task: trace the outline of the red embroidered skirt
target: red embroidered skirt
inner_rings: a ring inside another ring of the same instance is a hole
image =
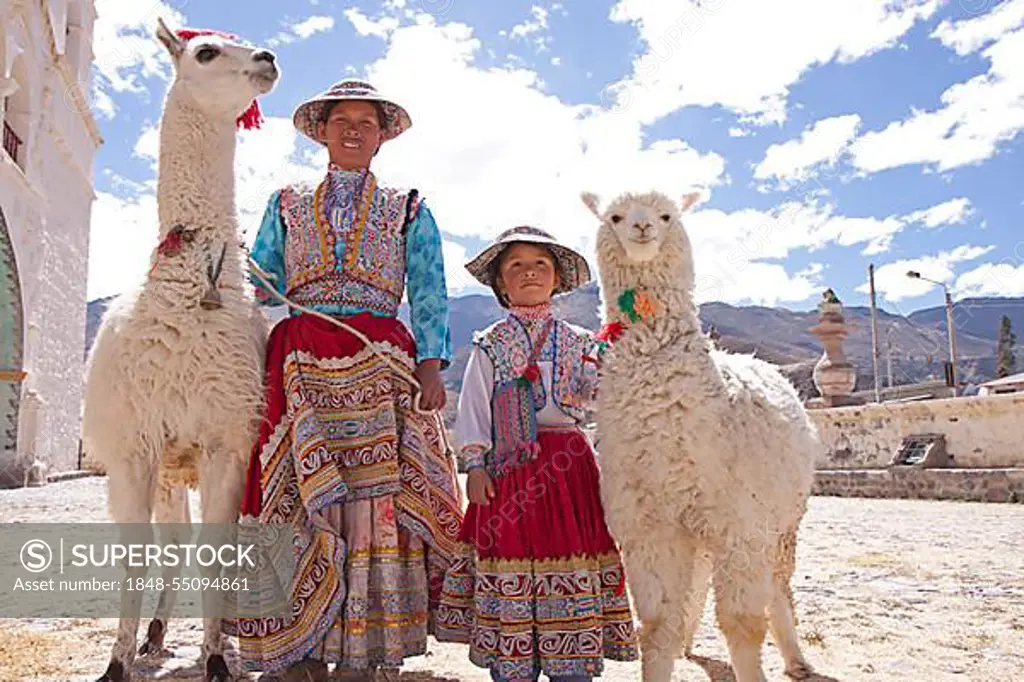
[[[574,429],[540,431],[541,452],[535,459],[512,469],[494,481],[496,495],[488,505],[469,504],[460,535],[462,550],[446,576],[437,618],[436,639],[470,644],[470,659],[478,666],[494,669],[503,679],[530,679],[540,670],[549,676],[600,675],[604,659],[624,661],[637,660],[637,644],[620,555],[606,526],[599,494],[599,473],[591,446],[583,434]]]
[[[266,367],[266,414],[250,462],[241,515],[264,523],[291,524],[299,537],[291,596],[293,608],[291,617],[241,618],[237,620],[240,653],[246,671],[279,670],[307,656],[353,668],[400,666],[406,656],[425,653],[431,621],[438,603],[445,574],[455,557],[461,514],[454,464],[439,413],[421,414],[413,410],[413,385],[352,333],[316,316],[301,315],[278,322],[269,339]],[[369,338],[377,349],[411,374],[415,366],[415,343],[400,320],[362,314],[343,320]],[[328,525],[310,523],[313,516],[323,516]]]

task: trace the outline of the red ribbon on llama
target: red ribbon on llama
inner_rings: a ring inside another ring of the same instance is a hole
[[[255,97],[250,105],[236,120],[236,124],[238,128],[247,129],[259,129],[264,119],[257,100]],[[176,31],[176,36],[182,40],[187,41],[198,36],[213,35],[234,41],[239,41],[239,37],[235,34],[209,29],[195,29],[183,28]]]

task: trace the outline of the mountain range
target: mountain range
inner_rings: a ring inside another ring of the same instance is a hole
[[[757,306],[737,306],[711,301],[700,306],[700,315],[706,331],[713,326],[719,335],[718,345],[735,352],[750,353],[781,366],[805,398],[817,395],[809,374],[823,351],[819,339],[809,331],[818,322],[818,310],[799,311]],[[925,308],[904,316],[877,309],[880,383],[887,386],[890,349],[893,385],[907,384],[943,376],[943,362],[948,359],[945,307]],[[988,298],[968,298],[955,302],[953,312],[960,379],[972,385],[995,377],[997,340],[1001,316],[1008,316],[1015,331],[1024,330],[1024,298]],[[504,311],[489,295],[469,295],[450,299],[450,324],[455,357],[446,375],[450,389],[457,393],[474,332],[504,317]],[[853,306],[842,309],[848,332],[844,347],[848,360],[858,369],[857,391],[874,387],[870,308]],[[598,286],[594,282],[556,300],[556,306],[567,321],[591,329],[599,328],[603,309]],[[89,301],[87,316],[86,353],[90,347],[103,313],[111,298]],[[284,308],[270,308],[267,315],[276,321],[286,314]],[[399,316],[408,321],[408,310],[404,304]],[[1018,367],[1024,366],[1024,359],[1018,350]]]

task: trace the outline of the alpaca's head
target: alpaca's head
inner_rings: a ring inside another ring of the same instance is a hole
[[[170,29],[159,19],[156,36],[169,52],[175,69],[175,78],[171,88],[174,96],[187,98],[190,105],[209,117],[234,120],[249,108],[255,98],[271,91],[277,83],[280,73],[273,53],[265,49],[240,43],[221,35],[196,35],[185,40]]]
[[[596,244],[599,267],[602,271],[610,267],[624,268],[638,274],[645,273],[652,275],[656,272],[674,280],[673,284],[683,288],[693,287],[693,260],[691,244],[682,223],[681,215],[695,203],[700,195],[696,193],[686,194],[678,203],[658,191],[653,191],[641,194],[625,193],[613,199],[603,211],[599,210],[600,199],[590,191],[582,194],[583,202],[600,221]]]

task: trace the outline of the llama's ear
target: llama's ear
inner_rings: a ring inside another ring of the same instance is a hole
[[[600,219],[601,215],[599,209],[599,205],[600,201],[597,195],[588,191],[586,191],[580,194],[583,202],[594,215]]]
[[[694,205],[701,197],[701,192],[691,192],[683,196],[680,205],[680,213],[684,213]]]
[[[184,51],[185,43],[173,32],[166,25],[162,18],[158,17],[157,22],[156,37],[166,48],[174,60],[177,60]]]

